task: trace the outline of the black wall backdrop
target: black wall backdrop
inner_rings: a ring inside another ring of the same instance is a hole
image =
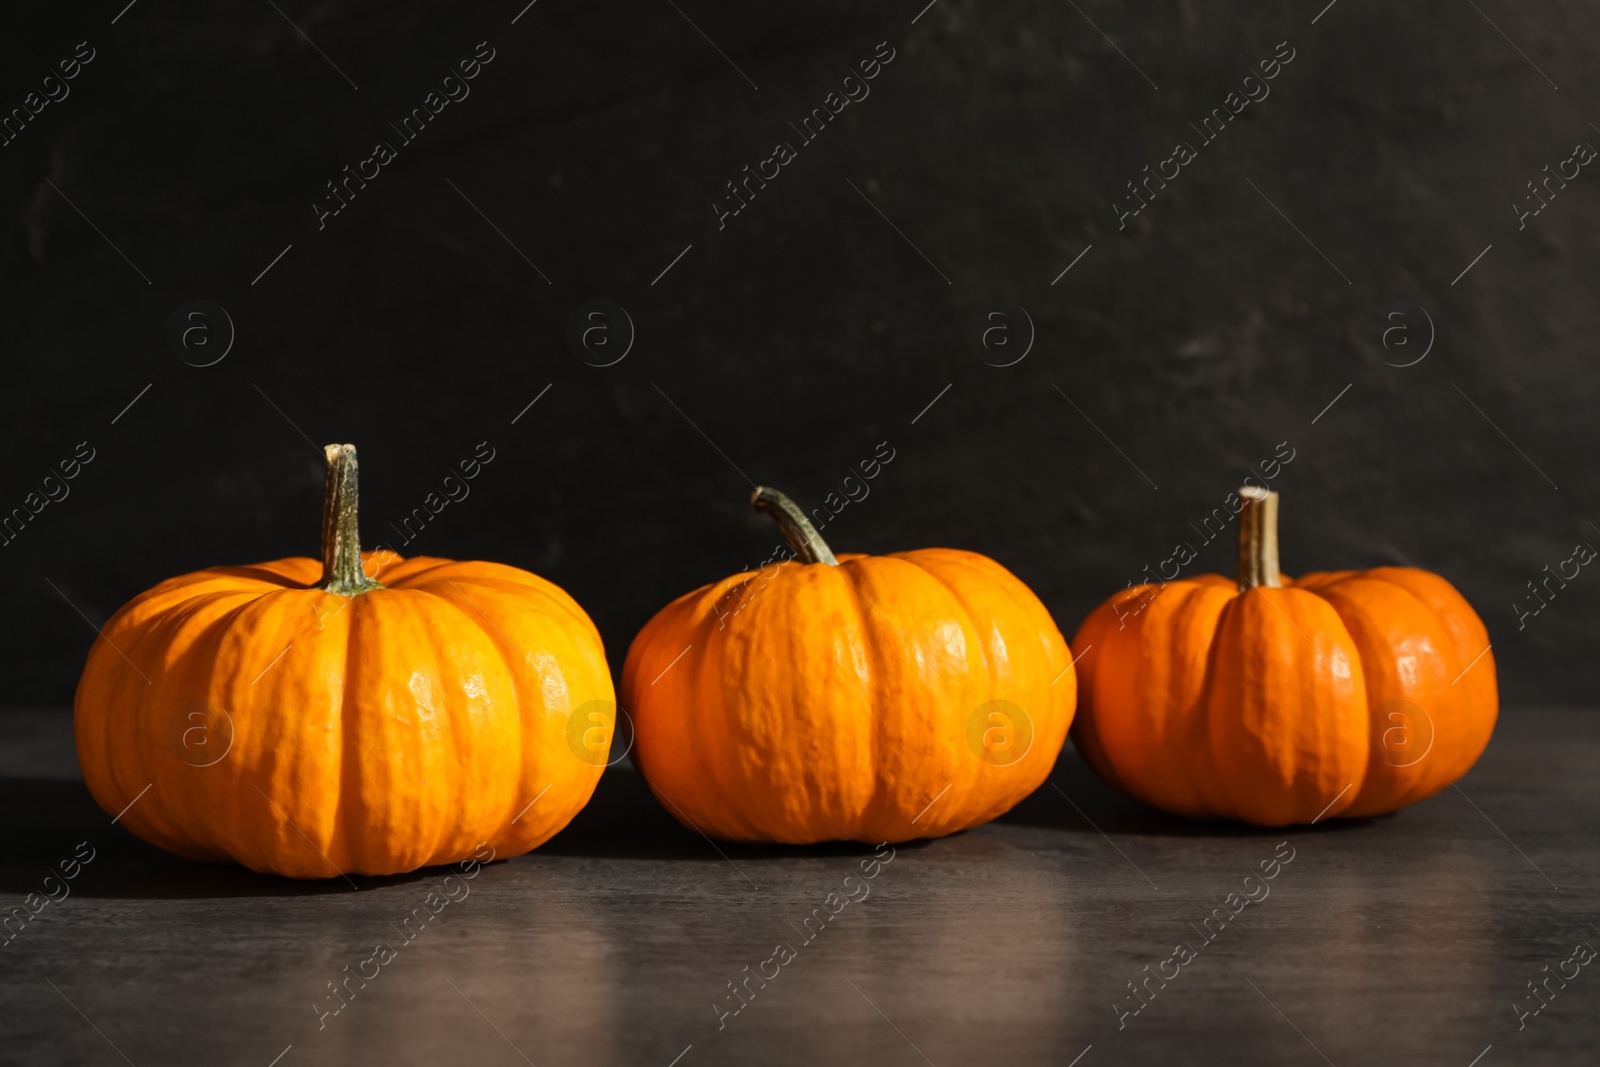
[[[839,510],[823,533],[842,552],[953,545],[992,554],[1037,590],[1068,637],[1091,606],[1190,544],[1199,556],[1182,571],[1232,570],[1232,531],[1207,545],[1203,519],[1263,463],[1281,492],[1285,570],[1422,565],[1455,581],[1488,622],[1508,699],[1586,698],[1600,587],[1574,546],[1600,543],[1593,481],[1598,177],[1591,173],[1600,10],[1585,4],[1288,2],[738,4],[662,0],[457,4],[111,2],[7,8],[3,36],[5,378],[4,565],[12,602],[0,625],[6,703],[67,705],[96,625],[143,587],[202,566],[317,553],[323,443],[353,441],[362,450],[364,537],[412,554],[502,560],[554,579],[590,610],[618,670],[635,630],[673,596],[764,559],[779,536],[747,503],[754,482]],[[488,454],[471,482],[445,478]]]

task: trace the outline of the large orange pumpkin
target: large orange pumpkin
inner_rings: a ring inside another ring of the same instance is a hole
[[[1278,572],[1277,494],[1251,486],[1239,491],[1240,575],[1237,582],[1217,575],[1124,589],[1092,613],[1079,629],[1082,710],[1072,735],[1085,760],[1111,784],[1163,810],[1195,818],[1230,818],[1274,826],[1390,812],[1440,791],[1469,770],[1487,745],[1497,716],[1496,675],[1485,627],[1462,596],[1443,577],[1411,567],[1313,573],[1292,581]]]
[[[529,573],[500,564],[360,553],[357,533],[355,449],[329,445],[322,560],[288,558],[246,567],[218,567],[170,579],[135,598],[109,621],[90,653],[75,699],[75,737],[84,779],[99,805],[144,840],[192,859],[239,862],[251,869],[302,878],[387,874],[462,860],[486,843],[501,857],[526,852],[559,831],[589,799],[606,760],[615,697],[598,632],[581,608],[560,588]]]
[[[660,611],[633,640],[622,676],[623,704],[635,716],[634,760],[656,794],[680,822],[708,835],[733,840],[802,844],[836,839],[880,843],[943,835],[982,823],[1013,807],[1047,777],[1071,722],[1076,697],[1069,650],[1044,606],[1025,585],[996,562],[976,553],[946,549],[835,557],[799,508],[781,493],[761,487],[753,496],[753,505],[777,519],[798,558],[724,579],[684,595]]]

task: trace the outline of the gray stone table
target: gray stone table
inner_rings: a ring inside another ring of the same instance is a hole
[[[0,714],[0,786],[6,830],[0,873],[6,908],[17,904],[85,840],[96,851],[63,900],[46,906],[0,953],[0,1062],[8,1064],[268,1064],[699,1065],[712,1064],[1044,1064],[1417,1065],[1594,1064],[1600,1061],[1600,965],[1566,964],[1581,941],[1597,946],[1600,719],[1590,710],[1510,708],[1483,760],[1456,788],[1391,817],[1276,832],[1172,820],[1103,787],[1068,747],[1047,785],[997,823],[947,839],[906,845],[808,942],[798,928],[873,852],[862,847],[750,848],[714,844],[676,825],[626,766],[608,771],[588,809],[542,850],[486,868],[334,1016],[327,984],[358,968],[448,872],[306,884],[174,859],[132,838],[95,807],[77,776],[67,715],[41,712]],[[1293,857],[1227,924],[1203,922],[1263,859]],[[750,980],[739,1013],[728,983],[777,970],[771,981]],[[1150,980],[1137,1001],[1127,983],[1176,970],[1170,981]],[[779,942],[794,951],[787,963],[769,963]],[[1188,963],[1167,963],[1178,944],[1190,946]]]

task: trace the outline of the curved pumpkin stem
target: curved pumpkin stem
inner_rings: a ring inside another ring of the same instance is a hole
[[[800,561],[804,563],[822,563],[832,566],[838,566],[838,560],[798,505],[783,493],[768,487],[758,487],[751,496],[751,504],[756,511],[768,514],[777,522]]]
[[[1281,588],[1277,523],[1279,494],[1259,487],[1247,486],[1238,491],[1244,505],[1239,515],[1238,578],[1241,593],[1259,586]]]
[[[358,467],[355,447],[351,444],[332,444],[325,447],[326,464],[325,493],[322,523],[322,555],[324,568],[320,586],[325,592],[351,597],[383,586],[367,576],[364,571],[358,533]]]

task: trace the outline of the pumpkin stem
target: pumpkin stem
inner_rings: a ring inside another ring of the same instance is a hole
[[[332,444],[325,447],[326,464],[325,491],[322,525],[322,552],[324,568],[320,588],[329,593],[351,597],[383,586],[366,575],[362,561],[358,530],[358,470],[356,450],[352,444]]]
[[[758,512],[769,514],[778,524],[800,561],[804,563],[822,563],[837,567],[838,561],[827,544],[809,521],[802,509],[783,493],[768,487],[758,487],[751,496],[752,507]]]
[[[1247,486],[1238,491],[1244,505],[1239,515],[1238,578],[1241,593],[1259,586],[1281,588],[1277,523],[1279,494],[1259,487]]]

